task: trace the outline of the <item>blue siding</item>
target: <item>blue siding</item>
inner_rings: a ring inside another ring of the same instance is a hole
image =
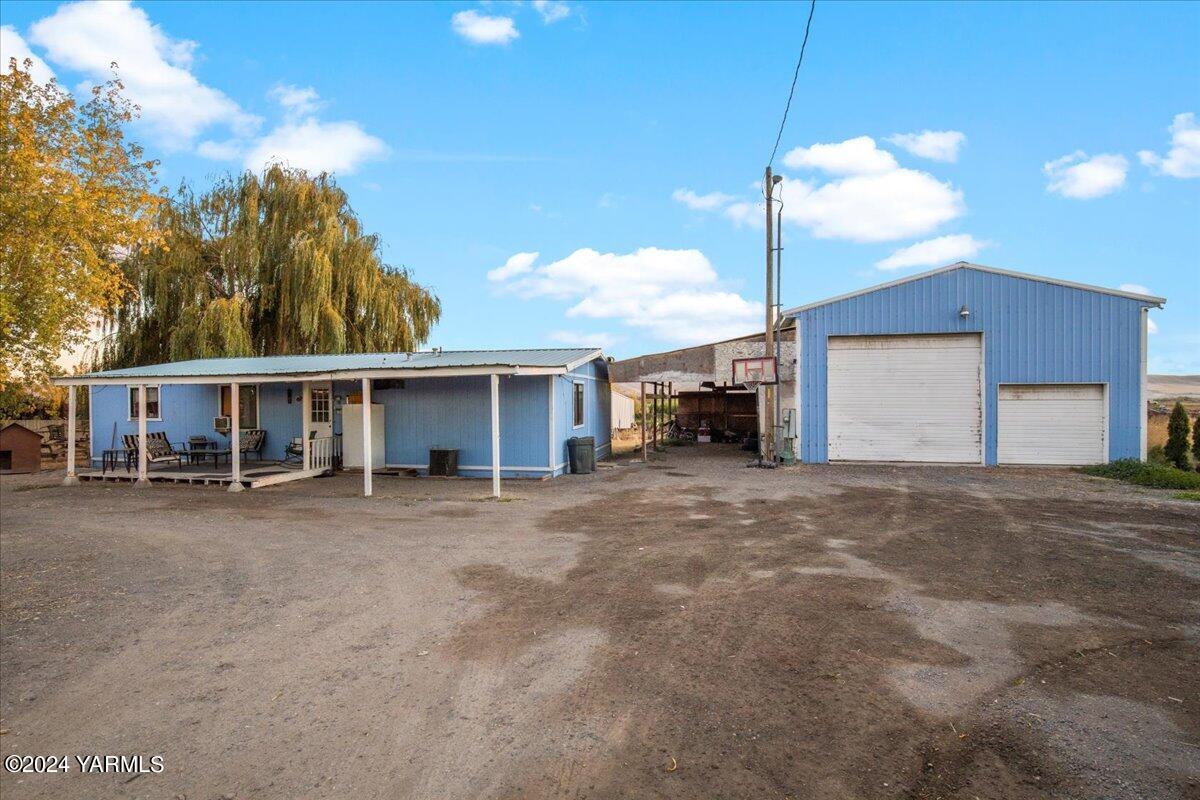
[[[571,423],[571,376],[500,376],[501,474],[506,477],[541,477],[553,466],[557,475],[566,459],[566,438],[578,435],[596,436],[598,456],[605,457],[610,440],[610,397],[606,363],[600,359],[577,368],[575,375],[584,377],[586,414],[584,427],[575,430]],[[384,404],[386,464],[426,468],[430,448],[459,448],[459,465],[484,469],[462,470],[465,475],[488,475],[491,462],[490,389],[488,376],[407,379],[403,388],[373,390],[373,402]],[[212,421],[218,410],[218,386],[181,384],[161,386],[161,422],[148,422],[148,431],[166,431],[171,442],[182,442],[192,435],[205,435],[218,441],[228,441],[213,431]],[[286,443],[301,433],[301,386],[298,382],[260,385],[259,423],[267,431],[266,458],[281,460]],[[101,449],[107,448],[115,425],[117,445],[122,434],[137,432],[137,420],[127,420],[126,386],[92,386],[92,457],[98,461]],[[549,465],[549,391],[555,386],[556,451],[560,456],[559,464]],[[334,381],[333,393],[344,398],[361,390],[359,381]],[[341,434],[341,413],[334,413],[334,431]]]
[[[218,408],[217,387],[209,385],[161,385],[160,390],[160,409],[161,421],[147,421],[147,432],[165,431],[171,443],[184,443],[189,435],[206,435],[210,438],[218,438],[211,427]],[[91,459],[98,462],[104,449],[123,447],[122,435],[137,433],[137,420],[128,418],[128,387],[121,385],[90,386],[91,440]]]
[[[1005,383],[1107,383],[1109,401],[1109,452],[1112,459],[1140,456],[1141,382],[1140,342],[1142,301],[964,267],[803,311],[796,315],[800,338],[801,456],[805,462],[827,461],[827,341],[829,336],[981,332],[983,336],[985,384],[984,415],[986,464],[996,464],[998,384]],[[965,321],[958,314],[964,304],[971,310]]]
[[[386,464],[427,467],[430,448],[458,448],[460,466],[491,467],[490,381],[487,376],[468,377],[407,379],[403,389],[373,391],[373,402],[384,404],[386,435]],[[545,376],[501,376],[499,388],[502,467],[544,467],[547,459],[546,435],[548,424],[547,382]],[[502,473],[509,476],[541,475],[545,473],[506,470]],[[468,469],[467,474],[483,474]]]
[[[594,436],[597,458],[605,458],[610,455],[611,439],[611,389],[608,376],[607,362],[602,359],[596,359],[577,368],[571,373],[555,377],[555,421],[558,461],[555,465],[555,474],[561,474],[565,471],[567,462],[567,440],[576,436]],[[573,386],[578,381],[584,385],[584,425],[576,429],[573,423]]]

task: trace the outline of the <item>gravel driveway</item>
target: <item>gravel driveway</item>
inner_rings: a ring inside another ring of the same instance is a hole
[[[507,502],[487,500],[487,482],[377,477],[373,499],[358,498],[359,477],[347,475],[231,495],[216,488],[89,484],[67,490],[53,473],[0,481],[0,725],[4,755],[162,755],[163,772],[0,776],[4,798],[535,798],[539,797],[886,798],[1200,798],[1200,505],[1060,470],[808,465],[772,471],[745,469],[741,453],[714,446],[668,450],[648,465],[621,462],[594,475],[506,484]]]

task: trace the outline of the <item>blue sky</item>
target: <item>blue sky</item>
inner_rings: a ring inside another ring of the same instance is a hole
[[[598,344],[621,357],[749,331],[761,320],[763,242],[756,184],[770,154],[803,30],[808,4],[449,3],[445,4],[123,3],[105,5],[5,2],[3,57],[32,53],[69,88],[93,82],[113,60],[144,112],[134,133],[162,163],[162,181],[204,183],[220,172],[275,159],[334,170],[368,229],[382,235],[385,256],[439,293],[445,312],[430,344],[453,348]],[[1137,285],[1168,298],[1166,309],[1152,312],[1151,370],[1200,373],[1200,121],[1200,4],[839,4],[818,2],[809,49],[775,167],[785,175],[784,305],[797,305],[962,259],[1103,286]]]

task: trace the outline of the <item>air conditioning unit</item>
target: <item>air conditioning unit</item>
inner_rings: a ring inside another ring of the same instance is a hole
[[[231,418],[227,416],[218,416],[214,418],[213,426],[215,431],[225,433],[229,432],[231,428]]]

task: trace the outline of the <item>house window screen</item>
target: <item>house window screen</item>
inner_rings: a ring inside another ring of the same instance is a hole
[[[239,385],[239,429],[254,429],[259,427],[258,387],[254,385]],[[220,388],[220,416],[231,418],[231,387],[223,384]]]
[[[146,404],[147,420],[161,420],[159,390],[159,386],[146,386]],[[139,419],[139,390],[137,386],[130,386],[128,407],[129,411],[129,419]]]
[[[325,423],[330,422],[332,405],[331,398],[331,393],[329,389],[313,389],[311,393],[311,423]]]
[[[574,427],[580,427],[584,425],[585,419],[584,386],[581,382],[573,384],[573,423]]]

